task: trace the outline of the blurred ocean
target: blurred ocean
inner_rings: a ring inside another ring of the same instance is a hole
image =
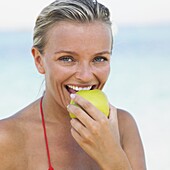
[[[144,146],[148,170],[169,170],[170,164],[170,159],[169,155],[170,147],[170,25],[154,25],[156,26],[138,27],[120,27],[117,36],[116,34],[111,66],[112,66],[111,74],[104,90],[108,96],[112,104],[128,111],[133,115],[137,122]],[[43,90],[42,85],[43,77],[36,71],[31,54],[32,38],[32,31],[28,32],[0,32],[0,118],[4,118],[13,114],[35,100],[41,95]]]

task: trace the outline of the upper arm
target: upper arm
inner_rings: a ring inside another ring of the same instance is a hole
[[[125,152],[133,170],[145,170],[146,168],[144,152],[142,143],[140,135],[135,121],[133,117],[128,113],[122,110],[118,110],[118,117],[120,132],[122,147],[124,151]]]

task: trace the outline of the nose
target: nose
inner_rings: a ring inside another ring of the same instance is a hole
[[[81,65],[80,63],[76,71],[76,72],[75,76],[76,74],[76,79],[83,81],[81,82],[86,82],[86,83],[91,81],[94,77],[94,75],[92,67],[91,68],[90,64],[86,63],[82,63]]]

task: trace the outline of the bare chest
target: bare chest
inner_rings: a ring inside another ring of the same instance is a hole
[[[74,170],[78,169],[85,170],[98,170],[99,168],[95,162],[95,161],[90,158],[80,147],[72,137],[70,136],[66,138],[63,138],[63,136],[57,135],[48,135],[48,147],[49,151],[48,153],[46,142],[45,142],[43,133],[40,132],[39,135],[34,135],[28,138],[25,147],[23,159],[22,157],[21,160],[24,159],[25,165],[20,169],[31,170],[35,169],[38,170],[48,170],[50,162],[54,170],[58,169],[63,170]]]
[[[100,168],[97,165],[84,151],[75,149],[75,148],[69,149],[71,148],[60,148],[56,146],[55,147],[51,147],[49,148],[50,152],[50,155],[48,155],[46,150],[45,147],[40,148],[38,145],[37,147],[31,150],[25,154],[26,161],[26,167],[23,169],[30,170],[34,169],[39,170],[48,170],[50,162],[49,164],[49,160],[50,161],[52,166],[54,169],[67,170],[73,170],[77,169],[86,170],[96,170]],[[51,146],[53,145],[48,145]]]

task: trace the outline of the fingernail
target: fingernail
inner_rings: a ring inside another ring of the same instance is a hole
[[[67,105],[67,109],[68,109],[70,105],[71,104]]]
[[[75,94],[71,93],[73,94],[70,94],[71,99],[74,99],[75,98]]]

